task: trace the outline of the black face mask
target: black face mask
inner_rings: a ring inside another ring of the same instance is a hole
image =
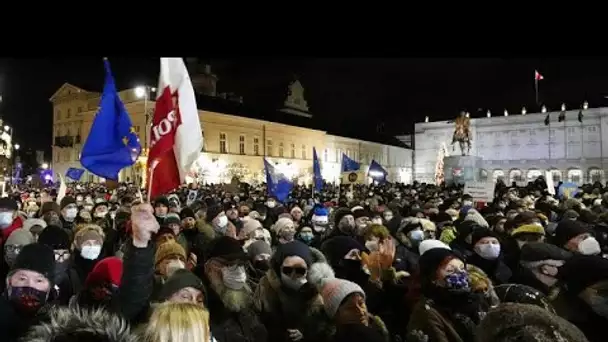
[[[70,264],[69,259],[65,261],[56,263],[54,277],[54,282],[55,284],[59,284],[63,282],[67,278],[68,274],[68,270],[70,266]]]
[[[254,261],[253,265],[256,270],[264,272],[268,271],[270,268],[270,261],[268,260],[257,260],[255,261]]]
[[[30,287],[11,287],[9,294],[9,298],[17,310],[23,313],[28,315],[37,313],[40,308],[46,304],[48,296],[47,292],[40,291]]]

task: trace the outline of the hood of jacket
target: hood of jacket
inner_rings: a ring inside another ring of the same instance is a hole
[[[137,342],[137,336],[131,332],[128,323],[120,317],[105,310],[100,310],[90,311],[79,308],[59,308],[52,310],[49,314],[50,320],[32,327],[24,339],[25,341],[34,342],[43,342],[55,340],[68,341],[76,341],[99,340],[114,342]]]

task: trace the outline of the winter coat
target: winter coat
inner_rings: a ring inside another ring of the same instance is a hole
[[[71,284],[71,289],[73,294],[80,292],[86,279],[88,275],[92,270],[98,261],[102,260],[104,256],[100,255],[96,260],[89,260],[85,259],[80,255],[80,251],[74,249],[72,256],[71,262],[71,266],[68,270],[69,275]]]
[[[492,260],[488,260],[483,258],[476,253],[475,252],[472,256],[467,259],[467,263],[471,264],[480,268],[492,281],[494,285],[497,285],[509,283],[512,276],[512,272],[510,268],[500,259]]]
[[[270,341],[283,342],[291,341],[288,336],[287,329],[297,329],[303,334],[302,342],[315,341],[323,342],[328,340],[331,326],[330,321],[324,311],[323,299],[314,287],[309,282],[296,291],[285,289],[281,283],[280,276],[271,268],[260,281],[254,296],[255,307],[267,329]],[[313,255],[320,261],[325,261],[320,251],[313,251]]]
[[[134,324],[147,321],[150,308],[150,302],[154,289],[154,245],[150,242],[146,248],[136,248],[130,240],[125,245],[126,252],[123,258],[123,271],[119,295],[120,311],[127,320]]]
[[[332,341],[337,342],[386,342],[390,341],[389,333],[383,321],[379,317],[369,314],[369,324],[367,327],[359,324],[354,324],[340,325],[336,326]]]
[[[30,342],[65,341],[96,341],[119,342],[134,342],[139,341],[136,335],[131,332],[129,326],[126,321],[119,316],[104,310],[98,310],[92,311],[79,309],[57,308],[49,312],[49,318],[48,322],[38,324],[32,327],[24,340]]]
[[[8,300],[6,292],[0,297],[0,333],[2,337],[0,340],[4,342],[15,342],[24,337],[28,330],[33,326],[43,322],[48,321],[48,313],[51,308],[51,305],[44,305],[34,316],[28,316],[21,313],[14,308],[13,304]]]
[[[407,333],[405,340],[409,342],[427,341],[440,342],[471,342],[459,335],[451,319],[440,312],[440,310],[433,301],[423,296],[420,301],[415,306],[412,312],[407,328]]]

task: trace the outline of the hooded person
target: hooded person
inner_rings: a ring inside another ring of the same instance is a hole
[[[488,229],[479,229],[472,232],[471,246],[472,244],[474,253],[467,260],[467,262],[480,268],[489,276],[493,283],[497,285],[501,284],[508,283],[512,275],[512,272],[508,266],[502,261],[501,248],[501,244],[497,237],[497,235]]]
[[[104,308],[109,310],[113,310],[113,301],[118,299],[117,293],[120,285],[123,269],[123,265],[122,260],[116,257],[109,257],[103,259],[97,263],[93,269],[88,275],[84,283],[82,290],[71,299],[69,305],[71,308],[76,309],[79,307],[90,309],[99,308]]]
[[[61,199],[60,204],[60,214],[61,212],[60,219],[62,224],[62,228],[70,231],[74,231],[74,223],[78,213],[78,209],[75,198],[71,196],[66,196]]]
[[[50,307],[48,300],[54,285],[52,280],[54,273],[55,262],[53,252],[49,247],[35,243],[25,246],[17,257],[14,266],[6,277],[7,288],[0,300],[0,331],[2,332],[3,340],[9,342],[16,341],[23,336],[31,326],[47,319],[47,314]]]
[[[34,237],[35,241],[37,241],[38,237],[43,230],[45,227],[46,229],[47,224],[44,220],[36,218],[30,218],[26,220],[25,220],[23,224],[23,228],[31,232]]]
[[[86,225],[77,230],[74,236],[71,248],[72,259],[71,270],[77,275],[77,279],[73,279],[78,285],[73,289],[77,292],[79,292],[90,271],[91,271],[97,262],[103,258],[102,253],[101,254],[105,236],[101,227],[97,225]]]
[[[322,239],[325,235],[329,227],[329,213],[328,209],[320,205],[316,205],[312,211],[311,222],[313,230],[315,237],[315,242],[313,245],[319,246]]]
[[[584,255],[599,255],[601,252],[601,248],[599,243],[592,233],[592,229],[580,221],[564,220],[557,225],[555,232],[555,236],[553,240],[554,244],[571,252]]]
[[[205,281],[208,292],[208,307],[210,314],[212,335],[219,341],[233,341],[237,342],[244,341],[267,341],[267,330],[254,310],[253,293],[247,282],[247,273],[244,265],[247,259],[239,241],[226,235],[215,240],[209,252],[208,258],[204,266]]]
[[[243,227],[239,233],[239,240],[243,241],[243,246],[246,251],[248,246],[255,242],[260,240],[265,241],[265,236],[264,229],[259,221],[253,218],[247,216],[247,217],[242,218]]]
[[[283,244],[288,243],[294,241],[296,231],[295,224],[291,218],[292,217],[280,217],[276,222],[273,227],[273,231],[279,244]]]
[[[154,214],[158,221],[160,225],[164,225],[164,221],[169,211],[170,204],[168,198],[164,196],[160,196],[154,200]]]
[[[247,251],[247,255],[249,260],[247,270],[247,277],[249,285],[253,289],[257,288],[260,280],[268,271],[270,268],[270,258],[272,254],[272,248],[265,240],[258,240],[248,246]]]
[[[269,341],[325,341],[329,336],[329,321],[323,310],[323,300],[316,288],[308,279],[309,270],[315,262],[324,262],[324,256],[319,252],[314,253],[307,245],[299,241],[293,241],[278,246],[271,260],[271,267],[266,274],[260,281],[254,296],[255,309],[260,313],[262,321],[268,327]]]
[[[73,342],[86,341],[109,342],[136,342],[140,341],[138,335],[132,332],[129,325],[123,318],[104,309],[90,310],[75,310],[68,308],[57,308],[50,311],[48,320],[32,326],[27,333],[24,340],[30,342]]]
[[[80,279],[74,269],[71,268],[71,261],[70,242],[69,235],[66,230],[56,226],[52,225],[45,228],[39,236],[38,243],[48,246],[53,250],[55,257],[55,272],[53,280],[59,293],[56,299],[60,305],[67,305],[71,297],[79,291],[81,287]]]
[[[482,299],[480,295],[472,293],[468,274],[465,264],[453,251],[443,248],[434,248],[427,251],[421,256],[419,261],[421,286],[423,296],[415,306],[412,312],[407,328],[407,335],[405,339],[416,341],[422,337],[432,341],[469,341],[474,338],[475,328],[483,314],[481,310]]]
[[[383,321],[378,317],[369,312],[366,303],[366,293],[360,286],[347,280],[336,278],[331,268],[325,263],[316,263],[311,266],[309,278],[311,283],[316,286],[323,300],[323,306],[325,313],[334,326],[331,340],[338,342],[384,342],[389,340],[389,333]]]

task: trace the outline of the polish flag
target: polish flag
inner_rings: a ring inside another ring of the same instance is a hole
[[[535,81],[543,80],[544,78],[536,69],[535,72]]]
[[[179,187],[184,181],[193,164],[199,156],[203,146],[203,139],[194,90],[184,62],[182,58],[161,58],[159,82],[154,116],[150,130],[150,149],[148,157],[148,177],[149,195],[152,199],[158,196],[169,192]]]

